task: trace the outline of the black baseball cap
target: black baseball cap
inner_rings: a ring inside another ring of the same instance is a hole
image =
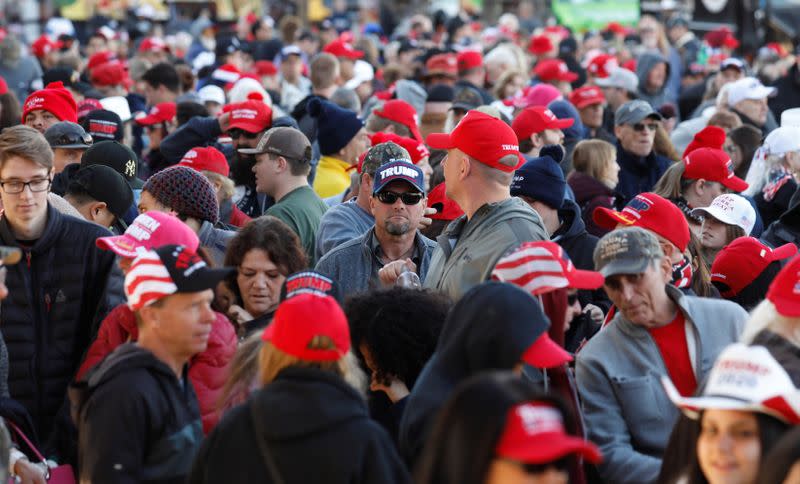
[[[92,146],[93,142],[92,136],[86,132],[81,125],[67,121],[62,121],[53,125],[45,131],[44,136],[51,148],[74,149],[87,149]]]
[[[109,210],[120,222],[132,205],[134,200],[132,190],[125,178],[115,170],[109,166],[97,164],[80,168],[70,180],[67,192],[84,191],[97,201],[106,203]]]
[[[81,168],[93,165],[105,165],[114,169],[126,179],[131,188],[136,189],[142,189],[144,185],[143,181],[137,177],[138,159],[131,148],[116,141],[100,141],[102,142],[96,143],[83,154],[81,161]]]
[[[465,86],[456,92],[453,98],[451,109],[460,109],[466,111],[472,110],[484,104],[481,94],[474,88]]]
[[[313,270],[307,270],[292,274],[286,278],[281,288],[280,300],[281,302],[292,297],[302,294],[313,294],[323,296],[331,296],[341,305],[343,304],[344,296],[337,282],[331,278]]]
[[[62,66],[57,66],[44,72],[42,78],[43,86],[53,82],[62,82],[65,87],[73,89],[84,95],[93,89],[92,88],[91,84],[81,81],[79,72],[70,67]]]
[[[103,109],[97,109],[89,112],[85,117],[82,124],[83,128],[89,133],[96,142],[107,140],[122,141],[124,135],[121,118],[115,113],[111,111]]]

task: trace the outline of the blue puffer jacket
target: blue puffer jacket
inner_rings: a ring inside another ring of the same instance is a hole
[[[98,225],[59,213],[54,207],[48,205],[48,219],[44,234],[29,248],[23,248],[23,261],[8,267],[6,282],[10,294],[2,305],[2,332],[7,345],[10,365],[9,386],[11,397],[23,404],[33,418],[38,436],[43,443],[49,439],[56,415],[66,410],[66,390],[101,321],[114,306],[124,302],[120,272],[115,271],[115,254],[99,249],[95,244],[96,238],[111,235],[109,231]],[[3,216],[0,220],[0,244],[20,247]]]

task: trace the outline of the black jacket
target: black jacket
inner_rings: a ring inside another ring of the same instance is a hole
[[[188,483],[276,483],[261,452],[258,438],[262,439],[284,483],[354,484],[363,483],[409,483],[409,476],[388,435],[378,424],[369,418],[365,400],[338,375],[317,369],[290,367],[281,371],[273,382],[254,393],[246,403],[229,411],[204,442],[192,469]],[[255,424],[254,413],[259,422]]]
[[[777,80],[774,85],[777,89],[777,94],[773,97],[768,99],[770,109],[775,118],[779,120],[783,111],[800,106],[800,71],[796,62],[789,70],[786,75]]]
[[[666,170],[672,163],[668,158],[658,155],[653,151],[645,157],[641,157],[624,150],[621,145],[617,143],[617,162],[620,166],[619,181],[616,189],[623,197],[626,203],[640,193],[650,192]]]
[[[793,243],[800,248],[800,189],[797,189],[791,198],[788,209],[782,214],[778,220],[769,225],[767,229],[762,234],[760,238],[773,247],[777,247],[787,243]]]
[[[468,291],[450,312],[445,322],[434,354],[422,370],[409,396],[400,424],[400,450],[407,463],[412,466],[418,458],[433,425],[437,413],[458,383],[471,376],[485,370],[510,370],[520,363],[523,353],[551,324],[536,300],[523,298],[515,291],[509,290],[510,284],[487,282],[474,287]]]
[[[156,483],[163,484],[184,482],[203,438],[202,426],[196,396],[184,367],[183,377],[180,381],[171,369],[151,352],[133,343],[128,343],[118,347],[80,381],[72,385],[70,394],[79,435],[80,480],[95,483]]]
[[[114,275],[115,254],[96,248],[95,241],[98,237],[111,235],[109,231],[95,224],[59,213],[54,207],[48,206],[48,219],[44,232],[31,248],[21,247],[12,233],[5,217],[0,218],[0,241],[1,245],[20,246],[25,253],[21,262],[8,268],[6,283],[10,294],[2,305],[2,330],[8,350],[10,366],[9,387],[11,396],[23,404],[32,416],[40,439],[44,442],[49,439],[55,417],[61,407],[66,410],[66,390],[102,320],[114,306],[125,302],[119,272]]]
[[[761,216],[764,226],[768,226],[780,218],[782,214],[786,212],[791,207],[791,201],[798,189],[798,185],[793,179],[789,179],[775,194],[772,200],[766,201],[764,197],[763,192],[759,192],[753,197],[757,211]]]

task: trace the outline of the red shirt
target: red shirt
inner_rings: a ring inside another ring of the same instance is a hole
[[[674,320],[663,327],[651,329],[649,331],[659,350],[668,372],[670,378],[682,396],[690,396],[694,394],[697,384],[689,353],[685,327],[685,320],[683,315],[679,310]]]

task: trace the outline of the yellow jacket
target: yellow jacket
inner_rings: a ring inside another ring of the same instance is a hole
[[[317,167],[313,188],[320,198],[328,198],[340,194],[349,188],[351,183],[350,174],[347,170],[351,165],[339,159],[329,156],[322,156]]]

